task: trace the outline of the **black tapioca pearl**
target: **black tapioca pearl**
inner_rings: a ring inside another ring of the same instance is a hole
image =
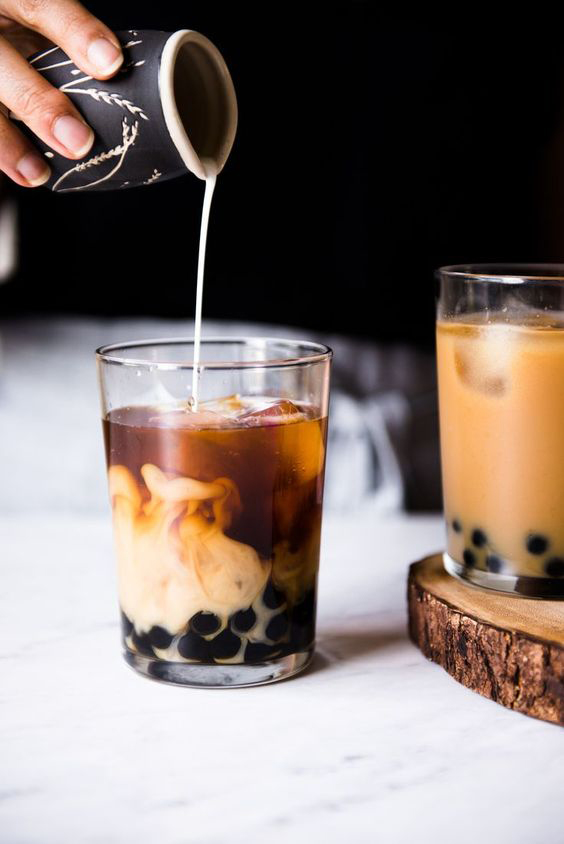
[[[472,543],[475,547],[480,548],[484,547],[487,543],[487,537],[485,533],[480,529],[476,529],[472,531],[471,538]]]
[[[143,633],[139,634],[136,630],[133,630],[132,637],[132,642],[138,652],[144,655],[150,656],[154,656],[150,641],[147,634]]]
[[[201,636],[206,636],[217,632],[221,626],[221,621],[218,616],[213,613],[205,611],[202,611],[193,616],[190,621],[190,626],[193,631]]]
[[[489,554],[486,558],[486,567],[489,572],[494,573],[500,573],[503,568],[503,562],[502,558],[495,554]]]
[[[284,603],[285,599],[284,594],[273,585],[272,581],[269,580],[263,592],[263,601],[266,607],[270,609],[276,609]]]
[[[465,549],[463,553],[463,559],[464,563],[467,567],[471,567],[475,566],[476,560],[475,555],[473,551],[469,549]]]
[[[133,624],[127,616],[122,610],[121,612],[121,624],[122,634],[124,638],[128,637],[132,633],[133,629]]]
[[[526,548],[529,553],[535,555],[542,555],[548,550],[549,542],[545,537],[539,534],[529,533],[526,539]]]
[[[459,533],[463,532],[462,531],[462,527],[461,523],[458,519],[454,518],[451,523],[451,526],[454,532]]]
[[[187,659],[197,660],[201,662],[211,662],[208,642],[190,630],[178,640],[178,651],[181,656]]]
[[[225,629],[216,637],[210,643],[210,652],[213,659],[228,659],[234,657],[238,652],[241,646],[241,639],[231,631],[229,629]]]
[[[148,638],[150,641],[152,646],[161,649],[167,649],[171,643],[174,636],[161,626],[153,626],[148,634]]]
[[[284,613],[280,613],[271,619],[266,628],[266,636],[273,641],[278,641],[284,637],[288,630],[288,618]]]
[[[260,642],[258,643],[248,643],[245,652],[245,663],[262,662],[275,658],[275,656],[279,655],[280,650],[278,646],[268,645]]]
[[[553,557],[546,562],[545,567],[545,571],[548,576],[553,577],[564,577],[564,559],[559,557]]]
[[[248,632],[255,626],[257,619],[256,615],[251,606],[248,609],[239,611],[233,616],[232,621],[233,628],[239,632]]]

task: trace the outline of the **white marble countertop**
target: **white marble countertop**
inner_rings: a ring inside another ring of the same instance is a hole
[[[443,538],[440,518],[377,517],[374,504],[348,515],[326,514],[322,554],[317,657],[309,672],[280,684],[245,690],[193,690],[160,685],[135,675],[121,659],[109,511],[106,494],[92,350],[106,340],[184,332],[169,323],[61,320],[3,324],[0,385],[0,844],[236,844],[352,841],[356,844],[437,843],[560,844],[564,837],[564,730],[503,709],[460,686],[438,667],[427,662],[407,638],[405,596],[407,563],[441,547]]]
[[[111,844],[115,842],[198,844],[310,841],[315,842],[505,842],[529,844],[562,842],[563,818],[564,730],[506,710],[461,687],[440,668],[426,661],[406,637],[405,583],[407,563],[441,546],[442,528],[439,517],[375,519],[369,512],[326,519],[322,554],[318,656],[309,672],[281,684],[245,690],[193,690],[160,685],[137,676],[121,662],[109,516],[31,512],[0,517],[1,600],[0,841],[4,844]]]

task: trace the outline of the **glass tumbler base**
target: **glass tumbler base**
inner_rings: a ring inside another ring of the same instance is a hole
[[[173,662],[147,657],[124,649],[124,657],[129,666],[143,676],[165,683],[196,688],[242,688],[268,684],[291,677],[305,669],[311,662],[314,652],[314,647],[307,650],[266,662],[250,664],[208,664]]]
[[[472,567],[465,566],[452,559],[448,554],[443,553],[443,565],[447,572],[461,580],[482,588],[529,598],[564,600],[564,578],[537,577],[496,574]]]

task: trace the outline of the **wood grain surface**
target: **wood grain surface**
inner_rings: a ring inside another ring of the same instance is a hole
[[[409,630],[411,638],[427,658],[439,664],[459,682],[471,689],[511,709],[544,720],[564,726],[564,601],[545,601],[511,596],[470,586],[449,575],[443,568],[441,555],[437,553],[410,566],[408,584]]]

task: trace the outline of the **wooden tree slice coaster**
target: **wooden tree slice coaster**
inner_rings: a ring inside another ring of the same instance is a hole
[[[409,630],[411,638],[427,658],[439,664],[461,684],[509,708],[540,719],[564,725],[564,601],[545,601],[511,596],[466,585],[450,575],[443,568],[441,555],[436,553],[410,566],[408,584]]]

